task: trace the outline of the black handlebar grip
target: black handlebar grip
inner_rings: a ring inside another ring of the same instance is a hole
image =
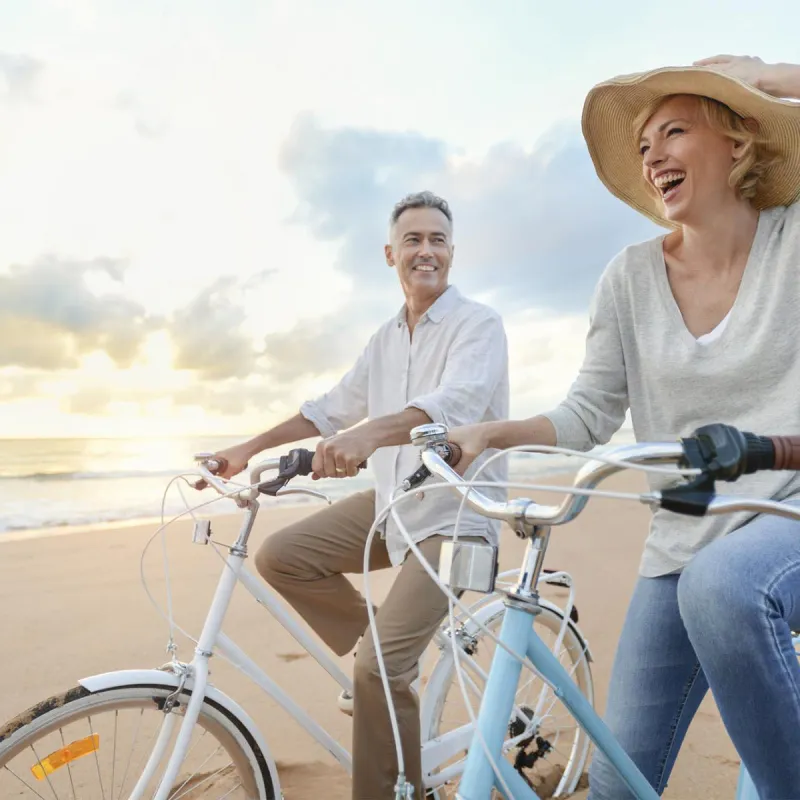
[[[770,437],[760,436],[747,432],[742,432],[744,443],[744,448],[742,468],[742,474],[751,474],[761,470],[774,470],[776,452],[774,444]]]
[[[297,470],[295,474],[306,476],[312,473],[312,463],[315,452],[305,449],[297,449],[295,452],[299,454],[300,461]],[[366,469],[368,465],[368,459],[358,465],[358,469],[361,470]]]
[[[293,452],[297,454],[298,460],[296,468],[293,472],[297,475],[306,476],[312,472],[312,462],[314,454],[313,452],[306,449],[299,448]]]

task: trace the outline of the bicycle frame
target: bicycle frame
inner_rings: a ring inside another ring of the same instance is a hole
[[[495,653],[477,720],[477,730],[470,749],[458,792],[459,800],[484,800],[490,796],[492,788],[503,789],[484,750],[483,739],[502,778],[516,800],[539,800],[538,796],[501,755],[502,742],[513,705],[513,694],[523,664],[499,646]],[[521,657],[527,656],[534,667],[589,735],[596,746],[607,756],[638,800],[658,800],[658,795],[624,751],[605,724],[585,699],[564,668],[546,646],[531,624],[531,611],[509,601],[499,636],[500,641]],[[746,768],[741,766],[735,800],[758,800],[758,794]],[[794,637],[795,648],[800,644],[800,637]]]
[[[513,704],[514,693],[522,667],[521,662],[499,646],[495,652],[477,720],[477,731],[470,748],[457,796],[463,800],[484,800],[490,796],[493,788],[503,789],[483,748],[485,744],[504,781],[516,800],[539,800],[538,796],[508,762],[501,755],[502,744]],[[523,608],[509,600],[499,636],[500,641],[521,658],[528,657],[536,670],[587,732],[594,743],[606,753],[639,800],[658,800],[658,796],[583,696],[556,657],[550,652],[533,627],[531,609]]]
[[[243,565],[247,557],[245,544],[255,517],[255,510],[252,506],[247,513],[235,545],[230,548],[191,663],[181,668],[184,674],[192,679],[192,693],[172,751],[169,756],[154,800],[166,800],[187,752],[193,727],[197,720],[208,683],[209,661],[215,649],[228,659],[281,707],[350,774],[352,770],[352,755],[304,710],[221,629],[236,585],[241,583],[249,594],[270,613],[343,689],[352,690],[352,681],[338,666],[312,634],[306,631],[280,603],[276,595]],[[423,773],[428,776],[455,753],[466,749],[473,734],[472,725],[467,723],[428,742],[423,742]],[[165,758],[176,723],[174,714],[166,714],[163,726],[144,771],[140,789],[135,789],[129,800],[143,800],[142,793],[147,782],[154,775]],[[460,649],[459,661],[484,680],[487,676],[467,653]],[[435,788],[455,776],[451,769],[444,769],[427,788]],[[451,647],[450,637],[439,628],[433,640],[442,647]],[[568,621],[573,598],[570,586],[569,606],[564,613],[564,628]],[[477,601],[472,609],[487,602],[485,598]],[[428,716],[423,702],[421,718]]]

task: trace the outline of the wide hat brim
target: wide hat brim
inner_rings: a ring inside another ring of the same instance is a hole
[[[677,94],[689,94],[709,97],[725,104],[742,117],[756,120],[771,152],[778,157],[766,172],[752,201],[754,207],[760,209],[791,204],[800,198],[800,104],[771,96],[736,78],[709,67],[667,67],[646,72],[619,76],[597,85],[587,94],[582,115],[582,131],[598,176],[613,194],[658,224],[668,228],[678,227],[664,216],[662,202],[646,186],[642,173],[642,160],[635,137],[634,123],[641,111],[659,98]]]

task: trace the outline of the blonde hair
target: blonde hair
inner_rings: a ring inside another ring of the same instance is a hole
[[[698,99],[705,122],[716,132],[731,139],[742,146],[742,153],[732,167],[729,177],[729,185],[738,191],[741,197],[749,199],[756,195],[760,182],[769,168],[776,159],[770,151],[765,138],[747,120],[720,101],[704,96],[690,95]],[[644,127],[655,112],[663,103],[678,95],[671,95],[654,98],[634,119],[635,141],[638,146]],[[648,188],[655,191],[649,183]]]

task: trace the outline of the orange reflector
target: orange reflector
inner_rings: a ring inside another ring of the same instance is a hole
[[[65,747],[50,754],[30,769],[35,777],[39,782],[58,769],[75,760],[98,750],[99,746],[99,734],[94,734],[90,736],[73,742]]]

